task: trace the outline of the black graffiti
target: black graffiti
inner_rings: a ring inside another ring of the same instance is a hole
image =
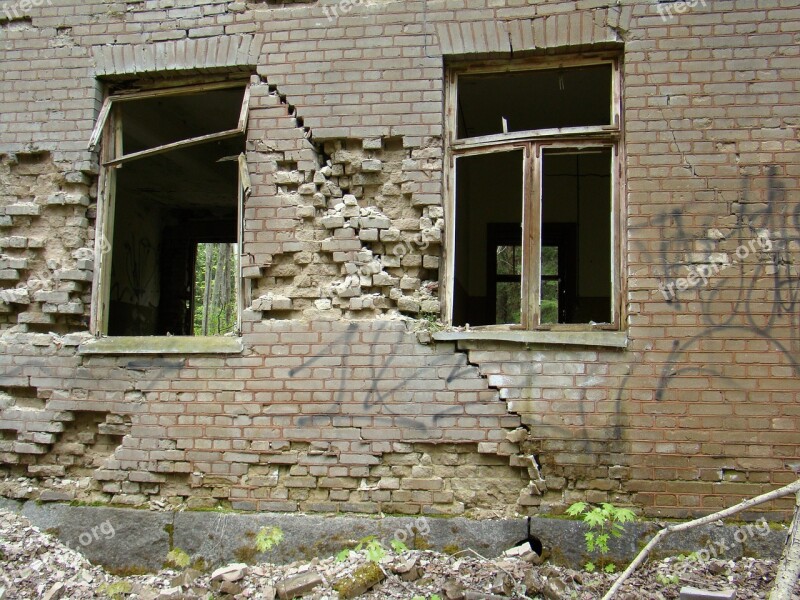
[[[395,425],[420,430],[428,429],[423,419],[416,419],[404,416],[387,403],[395,393],[407,387],[408,382],[418,379],[424,369],[435,368],[453,361],[449,355],[437,355],[423,367],[415,367],[410,375],[398,379],[398,382],[388,389],[380,389],[380,383],[397,363],[398,355],[379,356],[372,353],[368,365],[360,365],[359,368],[373,369],[373,377],[361,403],[362,408],[366,411],[372,406],[381,405],[381,414],[394,417]],[[346,330],[320,352],[310,357],[299,367],[289,370],[290,377],[298,376],[302,370],[309,368],[323,358],[338,355],[332,350],[339,345],[345,348],[357,343],[359,334],[362,329],[355,323],[351,323]],[[347,366],[342,365],[337,382],[335,401],[340,406],[350,391],[349,386],[350,379]],[[442,419],[448,416],[461,415],[461,410],[458,406],[443,407],[433,414],[427,416],[431,417],[434,424],[439,424]],[[444,380],[449,383],[473,371],[469,366],[457,365],[451,367]],[[313,423],[314,416],[302,416],[297,419],[298,424],[302,426]]]
[[[768,234],[770,244],[759,246],[758,259],[746,263],[741,259],[727,269],[725,278],[691,292],[699,296],[700,320],[704,328],[685,339],[675,339],[658,379],[655,398],[662,401],[672,378],[689,373],[702,374],[728,380],[734,388],[737,383],[717,369],[707,366],[688,363],[687,353],[701,341],[716,337],[724,338],[736,333],[747,334],[746,338],[759,338],[768,342],[770,347],[781,354],[796,376],[800,376],[800,363],[797,356],[800,342],[800,315],[797,310],[800,293],[797,276],[793,274],[790,245],[800,238],[800,203],[795,203],[792,210],[786,203],[786,185],[779,179],[777,167],[768,167],[764,198],[754,197],[752,177],[744,177],[737,201],[730,206],[730,215],[735,216],[735,225],[723,241],[738,244],[738,248],[754,248],[753,240]],[[664,280],[675,279],[687,265],[683,258],[692,252],[698,238],[685,227],[685,215],[692,215],[690,208],[686,211],[671,210],[654,218],[661,232],[657,255]],[[673,296],[664,294],[664,301],[676,311],[687,311],[689,301],[681,298],[680,293]],[[620,407],[623,393],[627,386],[627,376],[616,399]],[[719,311],[722,302],[731,304],[731,310]],[[759,297],[759,291],[769,290],[769,298]]]

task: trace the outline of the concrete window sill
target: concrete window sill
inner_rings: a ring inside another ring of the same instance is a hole
[[[242,352],[243,346],[241,338],[233,337],[157,336],[119,336],[96,338],[82,343],[79,347],[79,354],[86,355],[132,355],[155,354],[238,354]]]
[[[589,346],[617,348],[626,348],[628,343],[627,333],[622,331],[509,331],[487,330],[474,330],[470,331],[446,331],[436,332],[432,336],[435,341],[491,341],[514,342],[524,344]]]

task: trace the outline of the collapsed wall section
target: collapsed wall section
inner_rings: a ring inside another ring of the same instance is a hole
[[[94,264],[94,220],[96,206],[90,197],[91,180],[81,172],[64,172],[55,164],[49,152],[39,151],[0,155],[0,185],[3,191],[0,195],[0,330],[19,324],[35,330],[66,332],[87,326]]]
[[[254,188],[245,208],[245,272],[250,290],[246,303],[254,313],[272,317],[332,320],[375,318],[384,315],[438,315],[441,309],[437,294],[444,218],[440,195],[430,194],[442,172],[442,151],[440,138],[381,137],[356,140],[334,140],[314,145],[276,89],[263,85],[254,88],[251,104],[253,127],[249,143],[248,159],[254,168],[251,174]],[[261,132],[269,132],[269,137],[261,139]]]
[[[529,485],[537,470],[519,442],[520,418],[510,412],[475,366],[448,344],[422,345],[402,321],[351,322],[266,321],[250,325],[245,333],[246,353],[239,357],[143,358],[82,356],[75,349],[82,335],[52,339],[44,334],[6,334],[3,339],[5,374],[0,381],[9,390],[0,413],[0,465],[7,476],[2,492],[11,497],[92,501],[139,506],[207,508],[218,507],[253,510],[426,514],[509,515],[537,503],[538,487]],[[36,393],[15,393],[10,384],[30,386]]]

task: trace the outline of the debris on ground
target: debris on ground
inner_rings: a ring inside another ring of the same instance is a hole
[[[273,600],[300,597],[315,600],[337,600],[344,597],[368,600],[409,600],[418,597],[428,600],[436,595],[443,600],[498,599],[596,600],[602,597],[618,574],[590,573],[538,562],[536,553],[525,547],[488,560],[468,551],[452,555],[420,550],[389,551],[377,562],[370,562],[363,553],[351,552],[342,560],[333,557],[283,565],[234,563],[205,573],[192,569],[166,569],[154,574],[119,577],[89,563],[83,556],[37,528],[15,513],[0,510],[0,600],[81,600],[99,598],[142,600],[234,599]],[[648,563],[626,582],[618,596],[619,600],[678,600],[682,586],[714,591],[736,590],[736,600],[766,599],[776,573],[776,561],[744,558],[737,560],[710,560],[687,565],[674,559]],[[800,584],[792,598],[800,600]]]

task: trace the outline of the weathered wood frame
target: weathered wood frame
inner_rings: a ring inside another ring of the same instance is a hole
[[[103,134],[106,125],[115,105],[126,102],[161,97],[192,94],[223,89],[240,88],[246,83],[239,81],[229,81],[217,83],[173,88],[115,94],[107,96],[103,103],[89,141],[88,150],[95,150]],[[246,128],[249,115],[249,106],[251,85],[246,85],[244,94],[240,114],[236,128],[163,145],[127,155],[117,155],[103,162],[103,166],[114,166],[128,161],[169,151],[178,148],[197,144],[218,139],[223,139],[244,133]]]
[[[457,158],[520,149],[524,150],[523,211],[523,288],[521,325],[496,325],[480,327],[487,330],[540,329],[558,331],[583,331],[599,329],[619,330],[624,325],[624,284],[621,280],[625,262],[621,215],[625,212],[624,194],[620,57],[615,53],[598,53],[575,57],[540,58],[513,62],[496,60],[456,65],[449,68],[446,79],[445,118],[447,128],[445,139],[444,183],[445,243],[440,285],[443,303],[443,320],[452,324],[455,267],[456,168]],[[547,146],[579,149],[604,147],[611,148],[611,322],[595,324],[540,324],[538,305],[540,293],[539,275],[541,259],[540,239],[541,221],[541,150]],[[533,130],[460,139],[456,138],[457,126],[457,95],[458,77],[463,74],[490,73],[585,66],[609,63],[612,67],[610,119],[613,125]]]
[[[249,105],[251,86],[244,81],[221,82],[107,96],[103,104],[89,142],[89,149],[94,150],[102,139],[100,158],[101,167],[98,188],[97,233],[95,243],[95,266],[92,290],[92,303],[90,315],[90,330],[95,336],[106,335],[108,328],[111,276],[111,266],[113,258],[113,229],[116,193],[116,170],[127,162],[211,141],[233,137],[246,133],[249,114]],[[187,139],[127,155],[123,155],[122,138],[122,121],[115,109],[118,103],[172,95],[183,95],[230,88],[238,88],[245,87],[237,128],[216,133]],[[236,286],[237,302],[237,332],[241,332],[241,320],[244,307],[242,278],[243,260],[243,226],[244,204],[252,191],[246,157],[243,153],[238,156],[237,246],[238,250]]]

